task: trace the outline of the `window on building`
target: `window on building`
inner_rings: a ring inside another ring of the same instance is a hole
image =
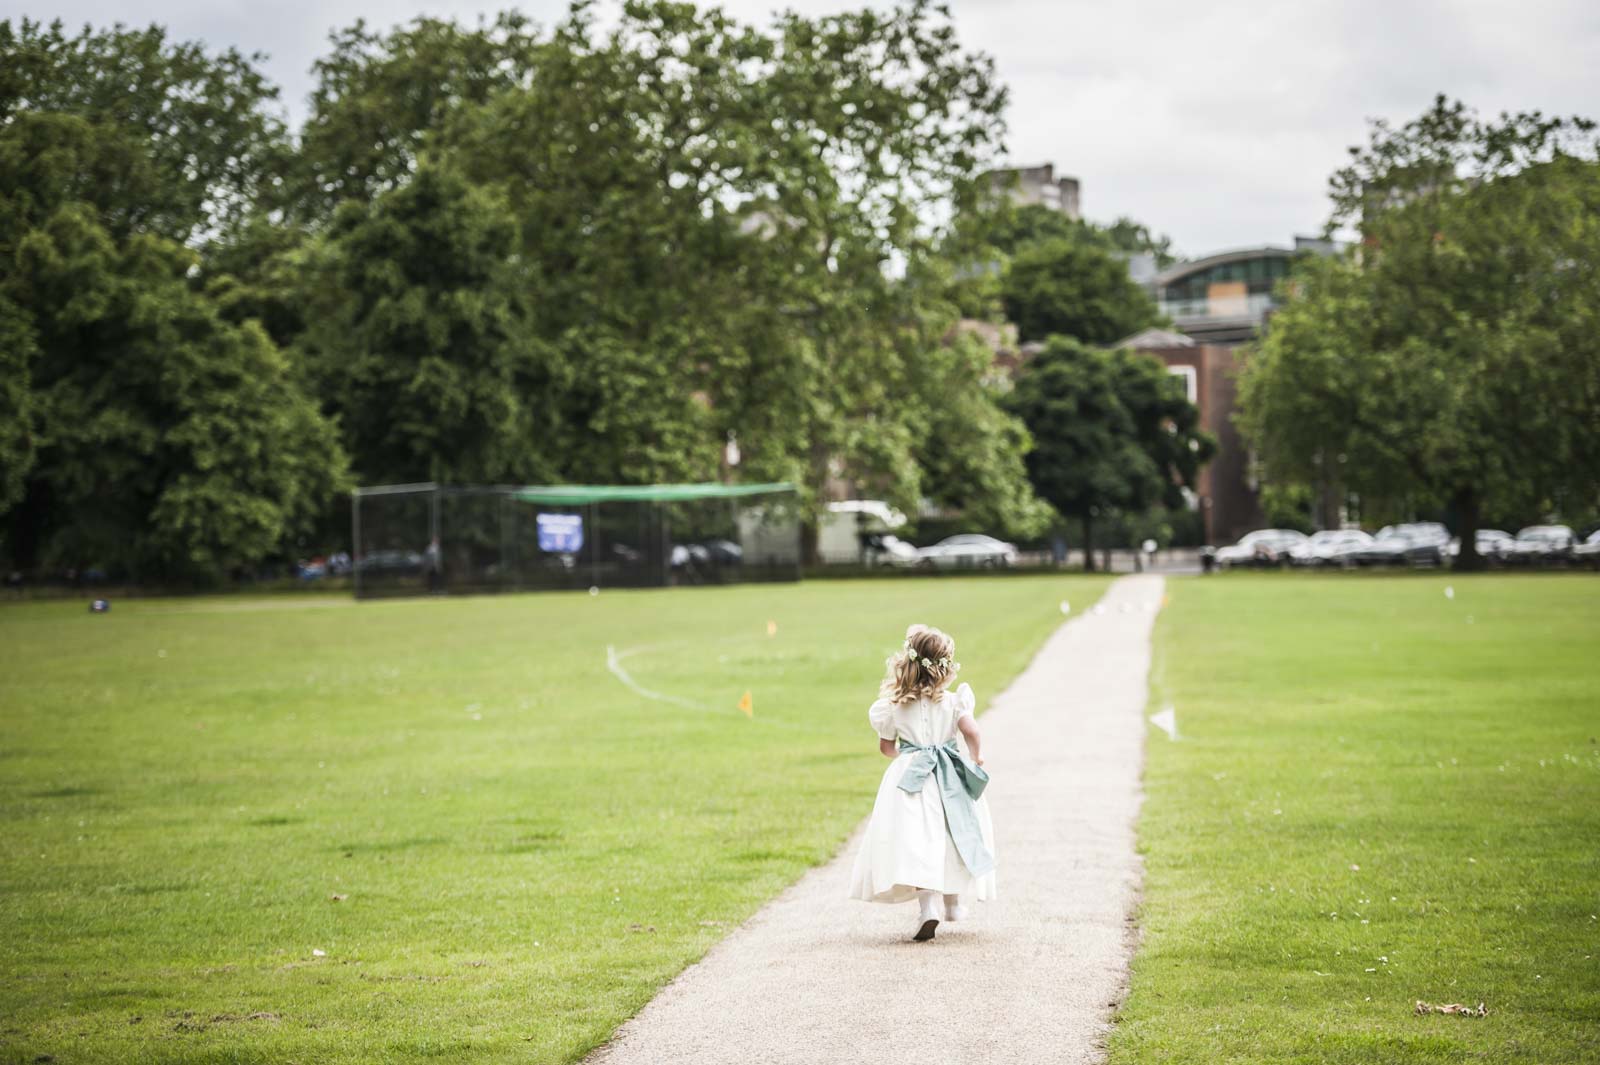
[[[1195,366],[1180,365],[1168,366],[1169,373],[1183,379],[1187,398],[1191,404],[1198,404],[1198,393],[1197,370]]]

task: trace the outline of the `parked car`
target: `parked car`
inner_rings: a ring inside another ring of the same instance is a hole
[[[1575,562],[1591,565],[1600,568],[1600,528],[1590,533],[1582,543],[1576,545],[1572,550],[1572,555]]]
[[[1478,555],[1490,563],[1504,563],[1510,551],[1514,540],[1509,534],[1501,530],[1489,529],[1481,529],[1476,531],[1475,542]],[[1446,548],[1446,554],[1452,565],[1459,554],[1460,546],[1459,538],[1452,538]]]
[[[708,553],[712,562],[716,564],[727,565],[737,564],[743,562],[743,550],[740,544],[726,539],[712,539],[706,541],[703,546]]]
[[[1289,551],[1296,546],[1305,542],[1308,538],[1298,531],[1285,529],[1266,529],[1249,532],[1235,544],[1219,548],[1215,556],[1216,564],[1223,569],[1239,566],[1264,565],[1274,565],[1287,560]]]
[[[896,567],[915,566],[919,560],[919,552],[915,546],[890,533],[868,535],[868,544],[867,561],[869,565],[886,565]]]
[[[1373,537],[1364,531],[1357,529],[1317,530],[1305,542],[1292,546],[1288,552],[1288,559],[1291,565],[1302,567],[1314,567],[1352,564],[1349,560],[1353,552],[1371,543]]]
[[[1380,530],[1371,543],[1353,552],[1350,559],[1359,565],[1442,565],[1450,538],[1447,529],[1439,522],[1417,522],[1388,526]]]
[[[1014,565],[1017,559],[1017,550],[1014,545],[983,534],[959,534],[945,539],[934,545],[918,549],[917,560],[919,565],[930,568],[977,567],[997,567]]]
[[[1515,564],[1552,564],[1565,561],[1572,556],[1576,538],[1571,528],[1564,525],[1539,525],[1526,527],[1519,531],[1512,545],[1508,560]]]
[[[362,573],[381,574],[412,574],[421,572],[424,564],[424,557],[420,552],[396,549],[371,552],[360,558],[357,567]]]

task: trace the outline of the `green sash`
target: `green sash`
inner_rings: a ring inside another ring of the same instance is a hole
[[[994,870],[994,858],[984,844],[975,804],[989,782],[989,775],[980,767],[963,756],[953,738],[942,745],[916,745],[901,738],[898,749],[903,753],[914,752],[898,784],[901,789],[912,794],[920,793],[931,774],[936,779],[949,834],[962,860],[973,876],[980,877]]]

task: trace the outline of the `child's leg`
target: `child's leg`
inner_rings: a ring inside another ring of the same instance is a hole
[[[961,903],[959,894],[945,894],[943,898],[944,908],[944,920],[949,921],[958,921],[965,917],[964,907]]]
[[[939,893],[930,890],[919,889],[917,893],[919,904],[919,914],[917,930],[913,938],[917,941],[924,941],[932,939],[939,920],[936,902]]]

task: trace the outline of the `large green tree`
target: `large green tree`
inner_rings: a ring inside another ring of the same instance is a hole
[[[423,159],[412,179],[368,202],[346,201],[326,234],[305,258],[304,295],[308,327],[297,346],[327,410],[337,418],[356,473],[370,483],[403,483],[427,480],[490,483],[543,480],[554,474],[550,450],[559,442],[537,414],[551,389],[550,361],[528,329],[527,294],[512,257],[518,242],[516,222],[493,191],[473,187],[452,170]]]
[[[260,560],[312,521],[340,484],[344,460],[331,428],[308,397],[297,369],[257,326],[226,321],[190,281],[200,256],[190,243],[232,224],[261,174],[258,155],[271,151],[274,126],[257,109],[270,94],[247,63],[232,53],[210,58],[192,45],[168,45],[159,31],[92,33],[72,38],[26,23],[0,25],[0,333],[6,428],[0,442],[7,553],[23,568],[107,567],[134,576],[209,579]]]
[[[1356,493],[1374,503],[1446,506],[1454,512],[1461,541],[1460,568],[1476,568],[1475,532],[1483,509],[1532,515],[1562,508],[1587,509],[1600,489],[1600,277],[1600,168],[1591,123],[1523,113],[1486,121],[1441,96],[1426,114],[1398,129],[1378,122],[1367,145],[1332,180],[1335,222],[1358,227],[1362,246],[1342,259],[1305,262],[1243,378],[1244,427],[1273,479]]]
[[[1159,503],[1173,508],[1183,504],[1182,488],[1194,486],[1201,466],[1215,453],[1215,440],[1198,427],[1198,411],[1187,398],[1181,383],[1154,357],[1124,349],[1099,349],[1056,335],[1021,371],[1007,406],[1025,422],[1033,441],[1025,461],[1035,490],[1063,516],[1080,522],[1087,568],[1093,568],[1093,532],[1096,519],[1116,513],[1139,513]]]

